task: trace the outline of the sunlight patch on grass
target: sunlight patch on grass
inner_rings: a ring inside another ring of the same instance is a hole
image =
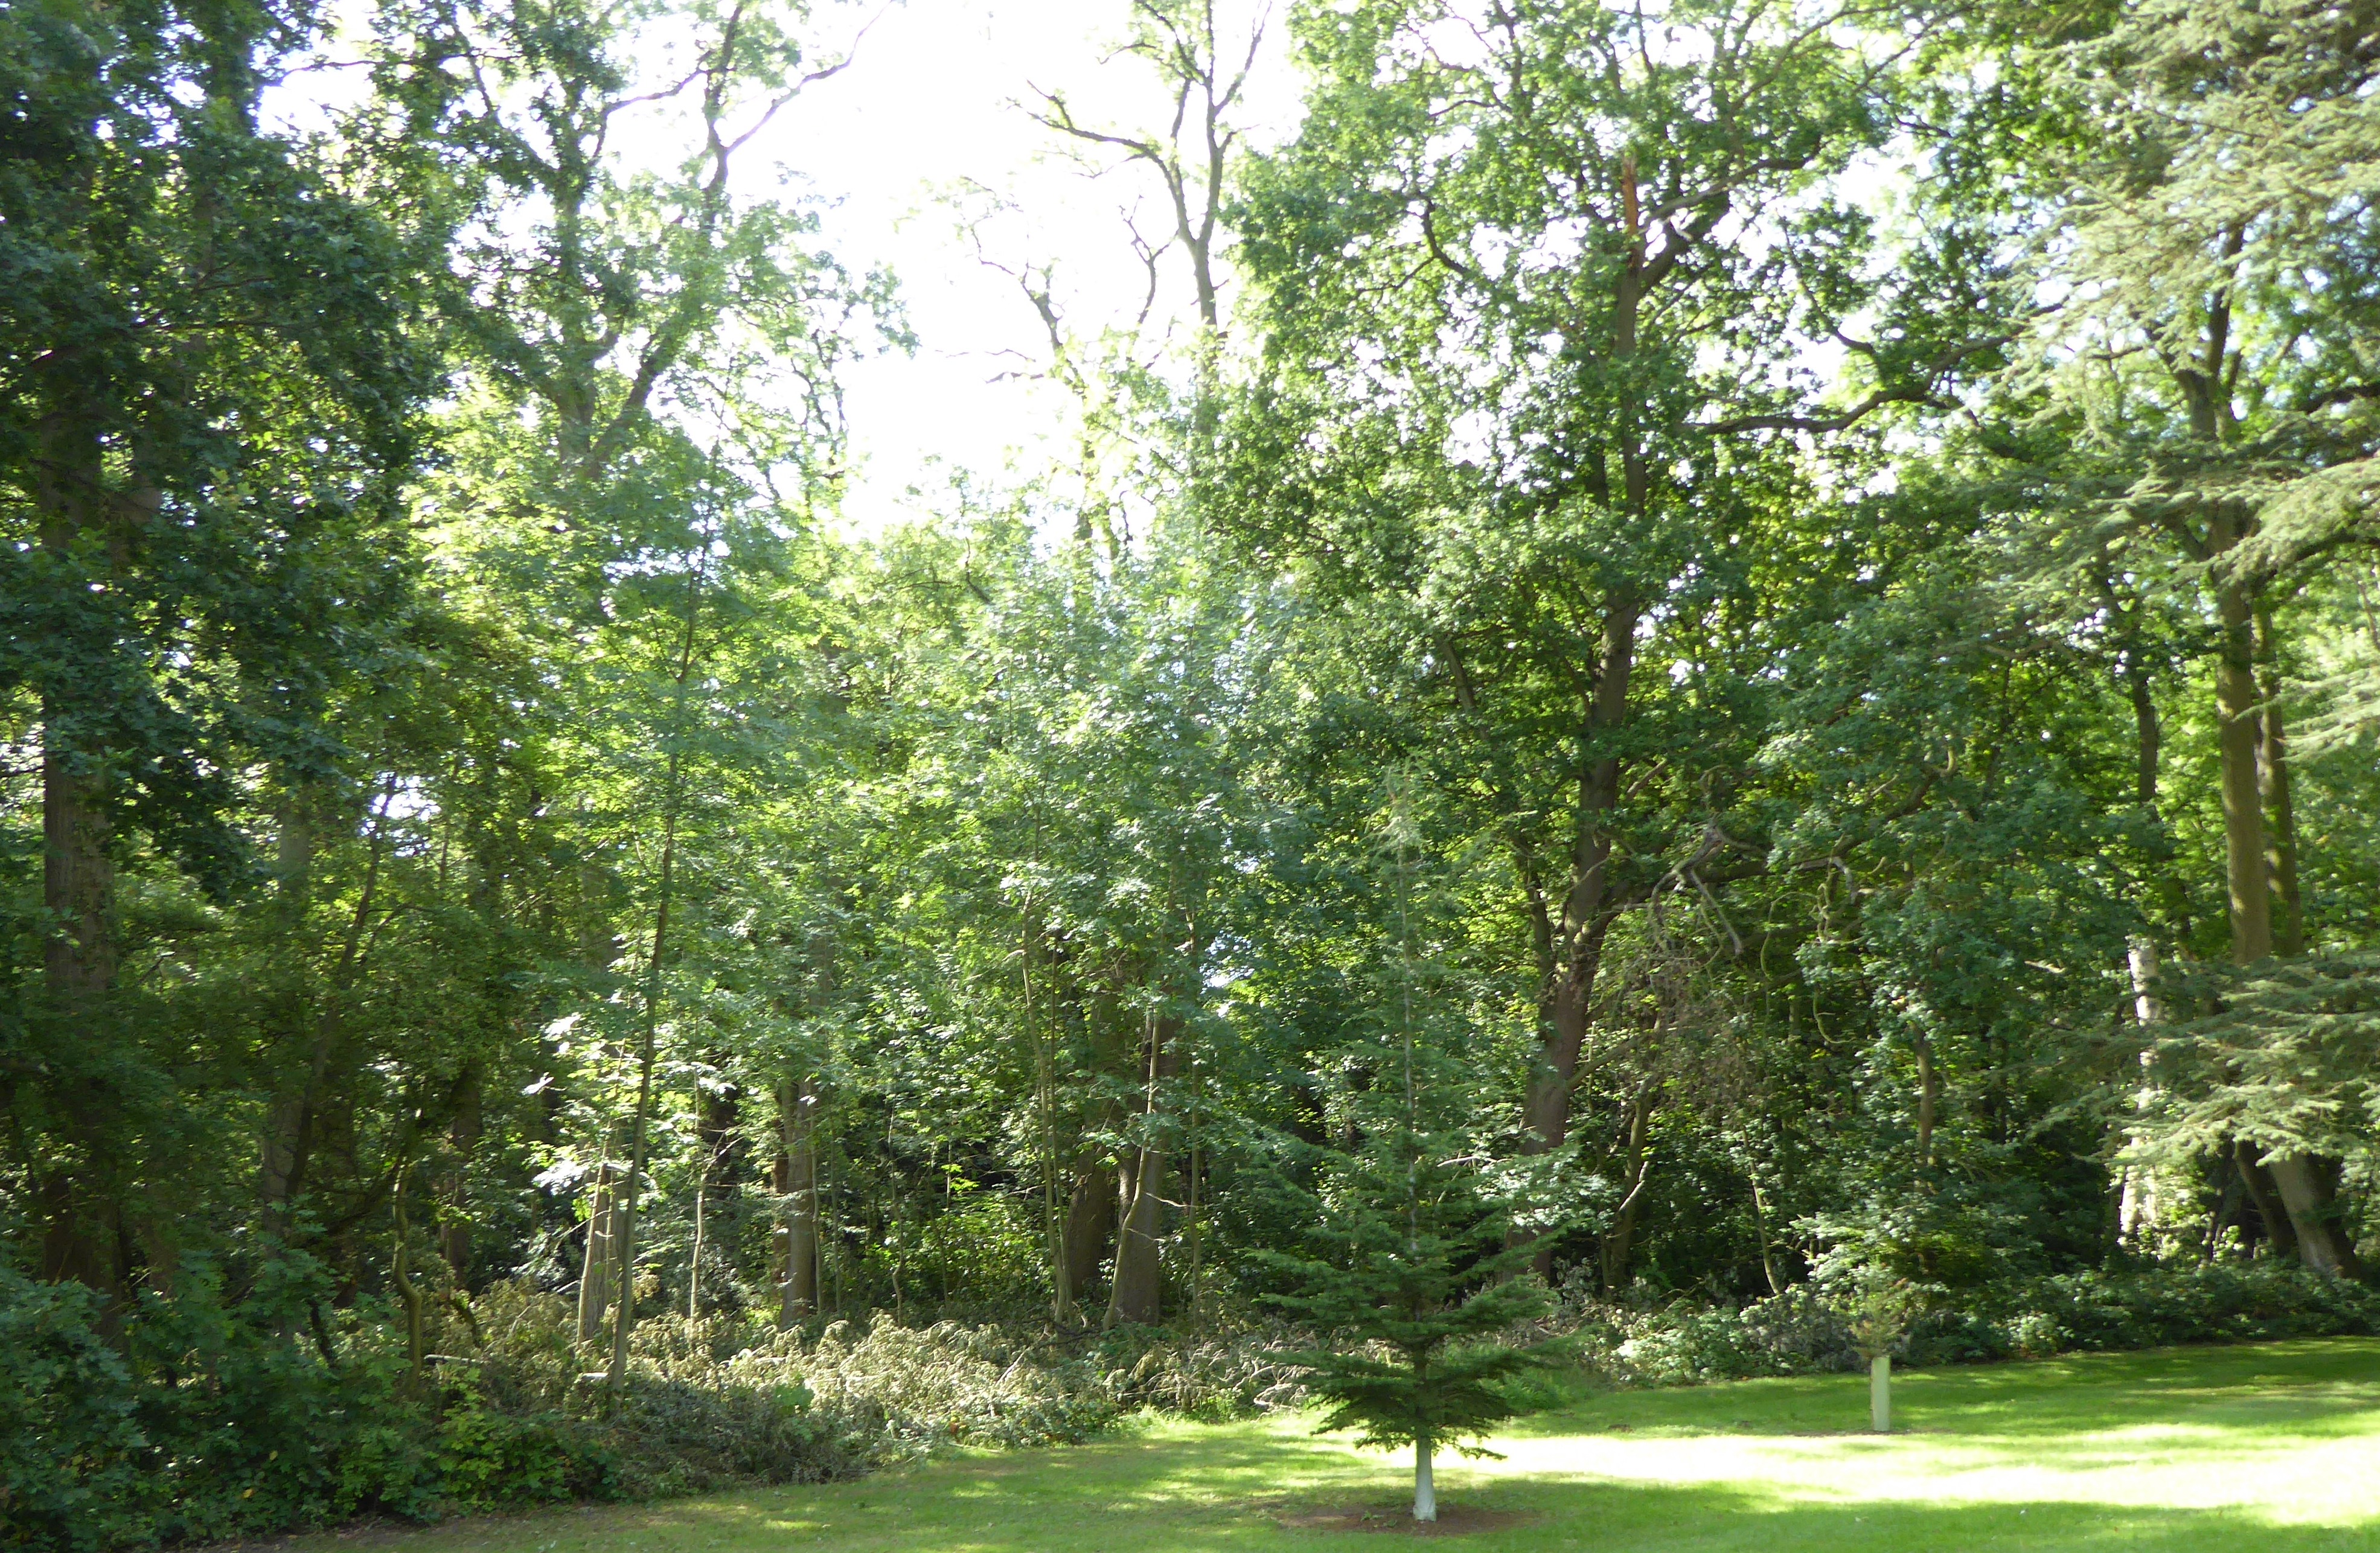
[[[1627,1547],[1633,1553],[2380,1553],[2380,1342],[2357,1340],[2067,1360],[1909,1375],[1897,1386],[1896,1410],[1910,1426],[1888,1438],[1864,1435],[1865,1377],[1831,1377],[1582,1397],[1496,1442],[1505,1460],[1445,1463],[1440,1498],[1522,1518],[1462,1540],[1476,1551]],[[1378,1534],[1318,1526],[1315,1512],[1402,1503],[1407,1459],[1359,1452],[1293,1418],[1215,1426],[1157,1421],[1121,1439],[1047,1451],[964,1455],[852,1484],[781,1489],[645,1509],[582,1510],[356,1540],[309,1538],[288,1553],[767,1553],[811,1547],[847,1553],[1232,1553],[1367,1548],[1383,1553]]]

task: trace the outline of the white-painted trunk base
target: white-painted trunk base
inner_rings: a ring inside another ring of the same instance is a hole
[[[1414,1517],[1416,1522],[1434,1523],[1438,1517],[1434,1488],[1431,1445],[1426,1438],[1415,1442],[1415,1465]]]

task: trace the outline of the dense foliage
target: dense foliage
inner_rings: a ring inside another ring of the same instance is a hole
[[[333,21],[311,4],[11,0],[0,27],[0,1545],[101,1549],[451,1508],[841,1474],[942,1439],[1075,1439],[1137,1406],[1269,1406],[1296,1394],[1292,1353],[1381,1440],[1458,1437],[1526,1398],[1514,1354],[1552,1330],[1618,1379],[1825,1368],[1851,1352],[1835,1291],[1879,1278],[1912,1291],[1920,1361],[2373,1328],[2380,954],[2380,4],[2374,1],[1314,0],[1277,18],[1305,73],[1303,121],[1268,143],[1241,124],[1251,40],[1201,0],[1127,0],[1109,20],[1153,82],[1146,131],[1041,99],[1051,136],[1148,183],[1175,232],[1148,262],[1185,328],[1074,332],[1044,263],[1023,270],[1074,414],[1074,464],[967,472],[929,522],[861,535],[842,527],[844,363],[910,344],[892,281],[839,261],[808,208],[761,186],[752,139],[795,93],[836,90],[838,30],[789,0],[385,0],[362,8],[352,93],[311,103]]]

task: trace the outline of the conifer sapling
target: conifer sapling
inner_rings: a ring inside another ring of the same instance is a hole
[[[1391,820],[1396,849],[1396,957],[1383,979],[1387,1017],[1342,1054],[1347,1074],[1363,1077],[1339,1097],[1345,1147],[1318,1150],[1313,1187],[1299,1194],[1313,1221],[1313,1256],[1276,1257],[1304,1288],[1275,1302],[1308,1321],[1331,1345],[1293,1357],[1310,1371],[1306,1385],[1328,1407],[1317,1432],[1356,1429],[1361,1446],[1415,1450],[1415,1520],[1437,1520],[1432,1458],[1442,1446],[1467,1455],[1490,1455],[1476,1441],[1527,1404],[1500,1383],[1551,1363],[1554,1345],[1496,1341],[1547,1308],[1544,1286],[1524,1274],[1537,1244],[1513,1235],[1515,1193],[1489,1169],[1465,1129],[1482,1080],[1433,1042],[1416,1003],[1426,1003],[1429,979],[1413,946],[1411,851],[1400,805]]]

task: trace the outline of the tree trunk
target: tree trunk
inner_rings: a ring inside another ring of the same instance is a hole
[[[55,686],[42,695],[42,793],[44,854],[42,903],[49,925],[43,946],[45,989],[50,1011],[71,1030],[78,1044],[96,1056],[116,967],[106,753],[78,726],[78,708]],[[118,1109],[106,1088],[103,1058],[62,1086],[64,1128],[84,1157],[79,1163],[54,1165],[35,1187],[43,1222],[42,1273],[49,1280],[73,1280],[95,1290],[110,1313],[118,1304],[121,1208],[115,1193],[106,1186],[104,1127]],[[41,420],[36,496],[42,546],[55,563],[69,572],[88,566],[105,577],[123,548],[123,536],[110,521],[99,442],[79,407],[55,409]],[[74,383],[60,383],[65,397],[79,400]]]
[[[1087,1149],[1080,1159],[1063,1228],[1065,1273],[1070,1299],[1078,1304],[1096,1277],[1107,1252],[1112,1230],[1116,1195],[1116,1173],[1109,1161]]]
[[[1162,1231],[1161,1194],[1167,1157],[1161,1148],[1151,1147],[1139,1149],[1129,1205],[1119,1226],[1111,1300],[1104,1325],[1110,1328],[1125,1323],[1155,1325],[1160,1316],[1161,1272],[1159,1238]]]
[[[2220,634],[2216,677],[2222,807],[2225,825],[2226,867],[2233,958],[2241,965],[2252,964],[2273,953],[2271,892],[2267,870],[2260,776],[2261,732],[2254,672],[2252,604],[2242,585],[2222,578],[2216,584]],[[2228,519],[2217,522],[2217,554],[2238,542]]]
[[[595,1341],[604,1331],[604,1316],[608,1308],[611,1271],[613,1262],[613,1167],[608,1159],[600,1162],[592,1177],[577,1310],[577,1338],[584,1342]]]
[[[1542,1022],[1538,1062],[1524,1104],[1522,1146],[1528,1152],[1550,1151],[1565,1141],[1578,1062],[1590,1020],[1600,954],[1611,921],[1609,867],[1611,846],[1608,825],[1621,797],[1621,764],[1615,757],[1597,760],[1579,781],[1569,885],[1561,907],[1550,1019]],[[1615,728],[1625,716],[1639,611],[1633,601],[1615,593],[1606,599],[1594,694],[1585,711],[1587,735]],[[1645,493],[1640,457],[1628,458],[1630,510],[1641,512]],[[1550,1276],[1552,1247],[1547,1244],[1532,1260],[1539,1276]]]
[[[2121,1243],[2136,1246],[2152,1239],[2162,1220],[2162,1202],[2157,1182],[2144,1165],[2127,1164],[2121,1178],[2119,1233]],[[2134,995],[2134,1018],[2145,1042],[2154,1038],[2154,1029],[2162,1018],[2162,1004],[2155,990],[2160,968],[2155,945],[2144,937],[2133,937],[2128,943],[2128,973]],[[2140,1060],[2142,1086],[2135,1097],[2135,1112],[2146,1113],[2154,1108],[2153,1053],[2144,1044]]]
[[[1767,1210],[1763,1191],[1755,1174],[1751,1177],[1752,1197],[1755,1212],[1755,1229],[1759,1238],[1762,1267],[1766,1282],[1771,1296],[1782,1295],[1783,1288],[1777,1268],[1774,1253],[1774,1244],[1768,1227]]]
[[[783,1214],[780,1237],[780,1326],[790,1327],[819,1311],[819,1235],[815,1123],[819,1098],[808,1079],[781,1083],[777,1092],[782,1142],[777,1185]]]
[[[459,1077],[456,1086],[455,1113],[448,1129],[448,1140],[455,1158],[439,1183],[441,1202],[438,1227],[438,1249],[451,1270],[456,1289],[466,1285],[471,1256],[471,1240],[467,1193],[468,1166],[478,1148],[482,1130],[483,1086],[479,1060],[473,1059]]]
[[[2269,608],[2259,607],[2255,613],[2256,658],[2260,671],[2259,786],[2266,830],[2265,864],[2275,908],[2272,931],[2274,952],[2283,956],[2301,955],[2305,946],[2293,803],[2281,709],[2277,644]]]
[[[388,803],[394,798],[397,778],[392,773],[384,783],[368,846],[365,876],[326,988],[309,1009],[311,1025],[305,1070],[295,1087],[276,1097],[268,1110],[261,1152],[260,1195],[269,1221],[283,1222],[283,1207],[302,1190],[321,1108],[328,1088],[331,1062],[339,1043],[344,999],[358,978],[385,848]],[[312,822],[298,818],[299,838],[284,835],[284,869],[296,867],[301,861],[310,874],[314,846]]]
[[[2265,1165],[2279,1195],[2302,1265],[2325,1276],[2362,1279],[2364,1273],[2350,1239],[2339,1220],[2332,1161],[2295,1153],[2273,1156]]]
[[[2256,677],[2257,660],[2273,656],[2270,615],[2255,609],[2244,587],[2225,577],[2217,582],[2218,616],[2223,630],[2217,673],[2228,877],[2231,899],[2234,958],[2246,965],[2276,952],[2302,952],[2302,936],[2298,913],[2297,861],[2284,740],[2277,705],[2261,695]],[[2288,1242],[2304,1266],[2328,1276],[2362,1276],[2351,1243],[2339,1225],[2331,1185],[2335,1161],[2289,1153],[2258,1164],[2242,1145],[2243,1174],[2277,1253]],[[2225,518],[2214,528],[2212,548],[2219,554],[2238,542],[2240,529]],[[2284,949],[2275,928],[2275,894],[2281,897]],[[2274,809],[2270,845],[2265,820],[2268,801]]]
[[[1930,1037],[1920,1029],[1914,1034],[1913,1042],[1918,1072],[1919,1091],[1916,1122],[1916,1145],[1917,1165],[1922,1171],[1933,1166],[1933,1139],[1937,1118],[1937,1076]]]
[[[2294,1226],[2280,1199],[2278,1189],[2252,1146],[2241,1140],[2234,1144],[2234,1156],[2243,1188],[2259,1219],[2264,1238],[2272,1245],[2276,1257],[2295,1257],[2300,1256]]]
[[[1651,1157],[1645,1144],[1654,1098],[1652,1090],[1641,1090],[1632,1103],[1623,1157],[1627,1166],[1628,1189],[1610,1230],[1601,1238],[1600,1254],[1602,1282],[1607,1292],[1617,1293],[1627,1277],[1633,1235],[1642,1196],[1649,1178]]]
[[[1415,1442],[1415,1462],[1414,1520],[1422,1523],[1435,1523],[1438,1518],[1434,1486],[1433,1460],[1433,1442],[1426,1432],[1417,1435]]]
[[[2155,702],[2153,688],[2146,665],[2128,657],[2126,678],[2135,721],[2136,748],[2135,800],[2144,808],[2154,811],[2158,809],[2162,736],[2161,720]]]
[[[1162,1114],[1162,1086],[1174,1073],[1182,1027],[1179,1019],[1165,1017],[1155,1021],[1150,1030],[1143,1146],[1136,1152],[1134,1171],[1118,1229],[1111,1301],[1103,1325],[1109,1329],[1125,1323],[1155,1325],[1160,1316],[1161,1274],[1160,1242],[1163,1228],[1163,1189],[1168,1171],[1168,1155],[1158,1131]]]
[[[1609,924],[1610,840],[1608,826],[1621,795],[1621,767],[1617,756],[1606,756],[1580,773],[1569,878],[1560,913],[1560,970],[1535,1075],[1524,1107],[1524,1147],[1536,1152],[1557,1148],[1566,1137],[1572,1087]],[[1641,601],[1623,588],[1604,593],[1593,684],[1584,705],[1584,733],[1590,741],[1619,727],[1627,716]],[[1621,168],[1630,254],[1615,281],[1609,352],[1619,361],[1633,357],[1638,346],[1639,314],[1653,276],[1648,269],[1633,155]],[[1613,431],[1621,466],[1621,507],[1632,525],[1648,523],[1653,475],[1645,448],[1646,405],[1632,405]],[[1541,1275],[1551,1270],[1549,1245],[1535,1260]]]
[[[2236,1222],[2244,1190],[2240,1171],[2228,1155],[2217,1155],[2209,1166],[2217,1186],[2216,1202],[2210,1214],[2207,1231],[2202,1249],[2202,1262],[2210,1264],[2216,1261],[2224,1229]],[[2252,1255],[2253,1237],[2242,1225],[2242,1251]]]
[[[682,748],[673,740],[666,766],[658,891],[644,990],[638,1059],[638,1078],[625,1183],[619,1198],[617,1226],[619,1282],[611,1351],[605,1383],[608,1395],[616,1400],[624,1385],[635,1304],[636,1220],[647,1167],[659,1015],[662,1001],[672,906],[679,811],[682,798]],[[696,645],[702,571],[699,564],[689,566],[682,642],[674,677],[674,734],[683,732],[686,694]]]

